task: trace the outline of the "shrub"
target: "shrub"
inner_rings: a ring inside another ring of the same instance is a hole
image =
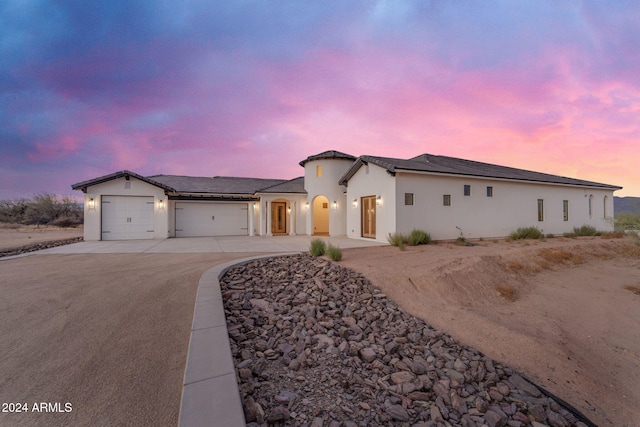
[[[418,245],[427,244],[431,241],[430,235],[422,230],[417,229],[413,229],[409,235],[407,239],[407,244],[410,246],[414,246]]]
[[[594,236],[599,235],[598,231],[593,227],[588,225],[584,225],[580,227],[574,227],[573,232],[576,236]]]
[[[342,252],[340,248],[332,245],[333,244],[329,244],[327,248],[327,254],[331,260],[336,261],[340,261],[342,258]]]
[[[326,251],[326,245],[324,241],[320,239],[315,239],[311,241],[310,246],[310,254],[315,257],[324,255]]]
[[[529,239],[540,239],[544,236],[542,231],[535,227],[528,227],[524,228],[519,228],[514,232],[510,233],[510,240]]]
[[[387,239],[392,246],[397,246],[400,250],[404,250],[404,245],[406,241],[407,240],[405,236],[400,233],[394,233],[392,234],[390,233]]]

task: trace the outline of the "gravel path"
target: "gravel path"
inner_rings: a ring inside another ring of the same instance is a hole
[[[425,427],[456,426],[587,426],[592,424],[581,415],[558,399],[553,398],[508,367],[432,328],[421,320],[405,313],[361,275],[332,263],[305,255],[298,255],[255,261],[229,270],[221,282],[231,346],[248,426],[279,425],[347,427],[400,425]]]

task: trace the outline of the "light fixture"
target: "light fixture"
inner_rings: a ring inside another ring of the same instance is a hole
[[[333,209],[336,210],[337,210],[338,204],[337,206],[337,201],[333,201]]]
[[[381,196],[377,196],[376,200],[376,204],[377,206],[381,206],[382,204],[382,198]]]
[[[287,211],[290,215],[291,211],[291,207],[290,205],[287,209]]]
[[[356,208],[357,208],[357,200],[358,199],[354,198],[352,204],[353,202],[353,207]]]
[[[305,209],[307,209],[308,211],[309,207],[309,203],[308,200],[305,204]]]
[[[91,210],[95,209],[95,202],[94,198],[90,198],[88,202],[88,206]]]
[[[164,200],[162,199],[161,198],[158,202],[159,210],[163,210],[164,208]]]

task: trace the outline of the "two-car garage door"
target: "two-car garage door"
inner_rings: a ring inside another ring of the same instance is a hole
[[[175,202],[175,233],[176,237],[190,237],[213,236],[236,235],[248,235],[248,203]]]

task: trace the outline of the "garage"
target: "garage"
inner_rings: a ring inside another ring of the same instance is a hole
[[[175,202],[175,233],[176,237],[193,237],[226,236],[248,235],[248,203],[201,202]]]
[[[101,216],[101,236],[102,240],[154,239],[154,197],[140,196],[111,196],[103,195],[101,202],[102,215]]]

